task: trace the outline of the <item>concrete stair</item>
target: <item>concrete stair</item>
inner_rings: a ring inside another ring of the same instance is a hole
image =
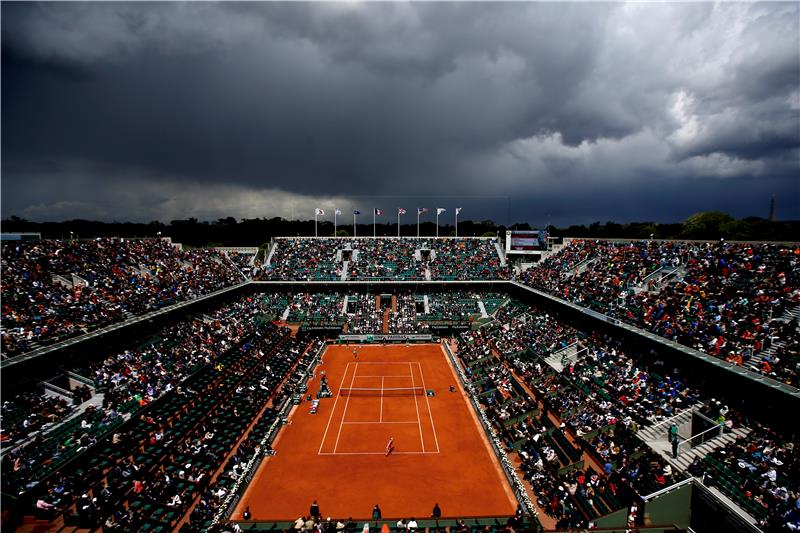
[[[683,411],[675,416],[648,427],[641,428],[636,435],[653,450],[663,456],[673,467],[685,472],[696,457],[701,458],[718,449],[731,443],[740,437],[745,436],[751,432],[750,428],[743,426],[734,429],[729,433],[721,432],[716,436],[694,446],[690,446],[689,441],[682,437],[691,427],[691,422],[694,412],[701,407],[696,405],[691,408]],[[671,444],[667,439],[668,428],[674,423],[678,426],[681,440],[677,458],[673,458]],[[709,431],[709,435],[713,435],[714,431]]]
[[[785,341],[776,341],[766,350],[754,354],[746,366],[756,371],[761,372],[761,364],[765,359],[770,358],[781,348],[786,345]],[[782,316],[778,320],[789,322],[794,319],[800,320],[800,305],[796,305],[786,310]]]
[[[674,416],[649,426],[644,427],[639,429],[637,436],[646,443],[654,442],[662,440],[666,442],[668,429],[672,423],[675,423],[679,428],[687,423],[690,423],[694,412],[700,407],[696,405],[682,411]]]
[[[596,262],[598,258],[596,257],[590,257],[579,263],[576,266],[565,273],[565,277],[569,278],[576,274],[580,274],[589,268],[592,264]]]
[[[551,353],[545,360],[546,363],[558,372],[562,372],[564,368],[562,364],[562,359],[565,355],[569,362],[576,362],[580,354],[584,349],[580,344],[576,342],[558,351]]]
[[[272,258],[277,246],[277,242],[273,240],[270,247],[265,261],[264,264],[268,266],[272,264],[271,263]]]
[[[686,471],[695,458],[701,458],[718,449],[731,443],[737,439],[750,433],[752,429],[743,426],[738,428],[733,429],[731,433],[724,433],[690,449],[684,450],[682,445],[676,459],[672,459],[671,450],[666,453],[662,452],[673,466],[683,471]]]
[[[640,284],[634,287],[634,291],[637,293],[644,291],[653,293],[657,293],[667,285],[675,282],[685,276],[686,272],[685,265],[679,265],[676,267],[670,266],[662,268],[645,277]],[[648,291],[648,285],[651,280],[655,280],[652,291]]]
[[[502,247],[499,242],[495,242],[494,245],[498,254],[500,260],[501,266],[505,266],[508,264],[507,263],[504,251]]]

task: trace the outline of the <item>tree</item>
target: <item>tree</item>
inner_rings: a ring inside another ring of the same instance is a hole
[[[693,214],[684,221],[681,235],[686,238],[699,239],[716,239],[722,237],[721,228],[724,224],[729,223],[735,220],[725,213],[715,211],[710,212],[704,212]]]

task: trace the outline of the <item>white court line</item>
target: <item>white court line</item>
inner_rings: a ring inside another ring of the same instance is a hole
[[[381,390],[380,409],[380,415],[379,419],[382,423],[382,418],[383,398],[384,382],[385,378],[383,376],[382,379]]]
[[[338,400],[339,394],[337,394],[334,402],[333,406],[321,443],[321,444],[317,454],[321,453],[332,419]],[[339,391],[342,387],[351,363],[348,362],[340,384]]]
[[[360,376],[357,376],[356,379],[375,378],[379,377],[384,378],[388,377],[391,378],[397,378],[404,377],[402,378],[407,378],[410,376],[400,375],[383,375],[377,376],[364,375]],[[363,364],[365,363],[361,363],[359,364]]]
[[[392,362],[368,361],[359,361],[359,364],[366,365],[366,364],[377,365],[406,365],[411,363],[409,362],[402,362],[396,361]]]
[[[402,424],[416,424],[419,422],[415,420],[416,421],[353,421],[343,422],[343,424]]]
[[[439,452],[439,447],[437,434],[435,428],[434,422],[432,417],[432,413],[427,392],[424,381],[424,375],[421,368],[421,365],[418,361],[417,363],[420,373],[420,377],[422,381],[423,391],[425,391],[425,397],[428,408],[432,429],[433,429],[437,452]]]
[[[420,438],[422,446],[422,451],[425,452],[424,441],[422,434],[421,421],[419,416],[419,412],[417,398],[415,394],[414,398],[416,411],[417,413],[417,418],[419,429]],[[411,374],[412,384],[412,388],[416,387],[415,386],[413,374],[413,368],[410,361],[408,363],[409,369]]]
[[[325,452],[318,455],[386,455],[386,452]],[[437,454],[440,452],[411,451],[401,452],[393,451],[391,455],[420,455]]]
[[[337,448],[343,425],[344,424],[340,423],[339,431],[338,431],[333,453],[336,453]],[[345,422],[347,408],[349,404],[350,396],[348,395],[342,417],[341,422]],[[351,381],[351,389],[353,384],[359,363],[357,362],[355,365],[353,377]]]

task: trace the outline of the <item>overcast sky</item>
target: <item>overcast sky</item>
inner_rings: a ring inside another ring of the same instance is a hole
[[[800,219],[800,17],[797,3],[579,4],[575,3],[20,3],[2,3],[2,217],[15,215],[34,220],[90,219],[148,221],[157,219],[279,216],[312,218],[314,207],[370,210],[378,206],[392,216],[401,205],[411,223],[415,207],[464,207],[463,218],[544,223],[548,215],[554,224],[639,220],[678,221],[697,211],[722,210],[737,216],[768,216],[770,195],[776,193],[779,219]]]

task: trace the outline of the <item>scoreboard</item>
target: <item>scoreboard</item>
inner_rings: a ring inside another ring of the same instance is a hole
[[[505,250],[506,254],[536,254],[548,249],[548,232],[545,230],[537,230],[523,231],[511,230],[506,232],[506,243]]]

